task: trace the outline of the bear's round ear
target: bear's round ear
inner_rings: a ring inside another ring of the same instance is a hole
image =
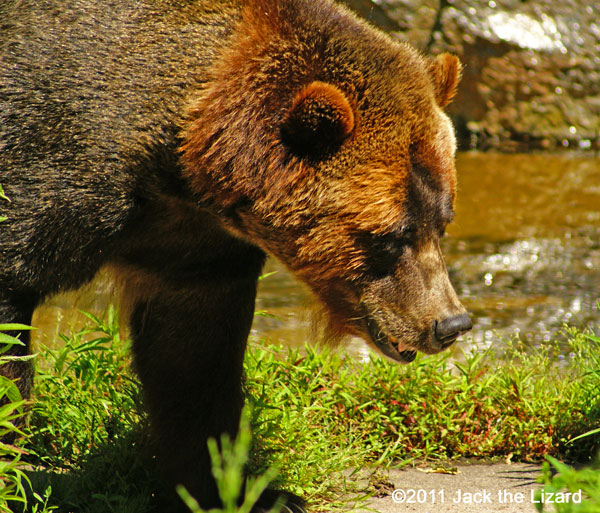
[[[291,106],[285,116],[281,128],[282,140],[297,152],[305,154],[315,154],[322,153],[337,146],[352,133],[355,125],[355,117],[354,112],[345,94],[336,86],[318,81],[314,81],[306,86],[296,94]]]
[[[443,53],[430,60],[430,66],[429,70],[432,78],[437,103],[440,107],[444,107],[451,102],[456,93],[458,84],[461,77],[462,65],[457,57],[447,53]]]

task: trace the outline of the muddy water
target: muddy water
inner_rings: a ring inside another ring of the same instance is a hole
[[[456,217],[444,242],[445,253],[453,282],[475,321],[473,332],[462,344],[488,345],[502,336],[517,334],[534,345],[548,339],[567,322],[579,327],[600,325],[600,158],[565,155],[504,155],[468,153],[458,156],[459,192]],[[292,345],[301,344],[311,337],[308,318],[310,295],[278,263],[270,262],[267,270],[276,273],[261,281],[257,308],[273,316],[257,316],[253,328],[254,335]],[[43,326],[37,338],[50,339],[59,330],[80,322],[73,304],[73,295],[57,297],[36,313],[36,323]],[[90,292],[80,295],[78,307],[99,311],[108,303],[107,285],[101,279]],[[349,343],[354,350],[363,353],[366,349],[359,340]]]
[[[597,325],[600,320],[600,159],[569,156],[464,154],[458,160],[460,191],[456,220],[445,243],[448,263],[455,283],[464,301],[477,321],[473,336],[477,343],[486,343],[494,338],[494,331],[504,336],[519,332],[520,337],[533,343],[547,340],[567,322],[580,327]]]

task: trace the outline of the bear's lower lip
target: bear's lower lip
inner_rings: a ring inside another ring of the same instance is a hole
[[[417,351],[408,349],[401,348],[401,344],[394,344],[390,338],[379,326],[375,320],[370,317],[367,317],[367,327],[371,339],[379,350],[386,356],[402,363],[411,363],[416,357]]]

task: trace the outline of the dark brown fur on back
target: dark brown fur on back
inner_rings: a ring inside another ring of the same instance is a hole
[[[471,324],[450,285],[438,241],[452,215],[455,192],[454,137],[450,122],[441,109],[452,99],[460,76],[460,63],[449,54],[432,59],[393,41],[336,4],[323,0],[173,1],[11,0],[0,4],[0,182],[11,201],[0,204],[7,222],[0,225],[0,322],[30,322],[34,308],[51,294],[83,285],[104,265],[116,270],[129,306],[135,365],[143,383],[159,466],[169,487],[181,482],[208,508],[219,505],[206,450],[206,438],[236,432],[243,400],[241,384],[243,354],[253,315],[256,284],[267,253],[277,257],[310,287],[328,316],[332,333],[360,335],[393,359],[411,361],[414,351],[436,352],[447,346]],[[31,380],[27,366],[3,367],[27,394]],[[269,507],[273,497],[266,495],[257,510]]]

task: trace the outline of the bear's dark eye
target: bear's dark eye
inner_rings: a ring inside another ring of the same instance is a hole
[[[367,256],[367,262],[368,272],[378,279],[393,273],[397,266],[398,261],[404,253],[414,242],[416,235],[416,229],[405,229],[400,232],[381,235],[369,235],[365,241],[366,245],[365,252]]]

